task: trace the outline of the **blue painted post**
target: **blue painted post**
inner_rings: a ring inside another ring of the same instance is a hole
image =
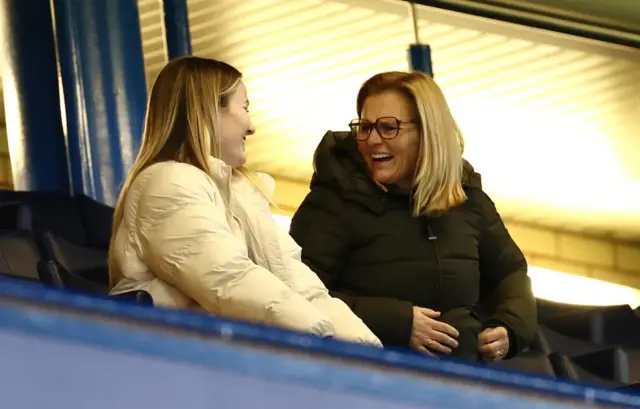
[[[49,0],[0,0],[0,56],[2,63],[2,75],[6,123],[14,185],[15,190],[59,192],[69,194],[69,173],[67,164],[65,140],[61,114],[54,38]]]
[[[74,193],[83,193],[106,204],[113,205],[117,200],[122,183],[135,159],[140,146],[146,103],[145,74],[137,0],[53,0],[61,70],[65,99],[72,182]]]
[[[415,39],[415,43],[410,45],[408,52],[409,63],[411,71],[417,71],[425,73],[432,78],[434,77],[430,46],[421,44],[419,36],[419,30],[418,17],[415,2],[409,2],[409,13],[413,27],[413,34]]]
[[[424,73],[428,75],[432,78],[434,77],[430,46],[421,44],[411,44],[408,51],[411,69],[413,71],[419,71]]]
[[[177,57],[192,55],[192,51],[189,24],[187,2],[186,0],[162,0],[164,17],[165,53],[167,60],[171,60]]]

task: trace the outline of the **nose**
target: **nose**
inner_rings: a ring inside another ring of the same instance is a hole
[[[246,135],[250,136],[251,135],[255,134],[256,129],[252,123],[253,122],[249,122],[249,127],[248,127]]]
[[[368,139],[367,138],[367,143],[371,145],[375,145],[381,143],[382,143],[383,140],[378,131],[376,127],[374,127],[371,131],[371,132]]]

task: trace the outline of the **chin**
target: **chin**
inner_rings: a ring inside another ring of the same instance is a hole
[[[393,175],[390,175],[382,173],[377,173],[376,175],[375,172],[372,176],[372,179],[377,182],[384,185],[387,185],[395,183],[396,179]]]

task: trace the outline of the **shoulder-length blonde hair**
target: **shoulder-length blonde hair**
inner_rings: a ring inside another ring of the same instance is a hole
[[[241,80],[242,75],[237,69],[226,63],[217,60],[194,57],[182,57],[170,61],[160,72],[151,90],[148,101],[141,147],[135,162],[124,183],[114,213],[111,240],[108,259],[111,287],[122,277],[115,261],[114,244],[117,232],[122,220],[127,195],[132,183],[141,172],[154,163],[171,160],[190,164],[211,175],[208,159],[211,155],[216,158],[221,158],[221,141],[218,120],[221,110],[226,107],[232,94]],[[235,171],[245,174],[244,168]]]
[[[360,117],[367,97],[390,91],[398,92],[410,100],[414,108],[415,120],[420,131],[421,140],[419,153],[412,185],[414,190],[413,197],[412,214],[416,216],[441,213],[464,202],[467,199],[462,187],[462,182],[464,140],[461,131],[452,115],[443,93],[437,84],[426,74],[419,72],[385,72],[373,76],[363,84],[359,91],[357,99],[357,112]]]

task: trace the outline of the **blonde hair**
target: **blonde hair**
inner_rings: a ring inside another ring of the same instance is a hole
[[[141,147],[136,159],[123,185],[114,213],[111,240],[108,259],[111,288],[122,277],[115,261],[115,238],[123,217],[125,202],[132,183],[141,172],[154,163],[171,160],[191,164],[206,173],[211,174],[208,160],[210,156],[221,158],[221,142],[218,118],[223,108],[227,107],[229,98],[241,80],[242,74],[235,68],[223,62],[197,57],[182,57],[170,61],[161,71],[152,87],[148,101]],[[257,186],[260,192],[265,193],[257,179],[244,168],[233,170],[246,177]]]
[[[417,122],[421,136],[419,153],[412,185],[414,189],[413,197],[412,214],[416,216],[441,213],[462,203],[467,199],[462,186],[464,140],[461,131],[452,115],[443,93],[433,79],[421,72],[385,72],[373,76],[363,84],[359,91],[357,99],[357,112],[360,117],[366,98],[388,91],[395,91],[407,97],[414,107]]]

